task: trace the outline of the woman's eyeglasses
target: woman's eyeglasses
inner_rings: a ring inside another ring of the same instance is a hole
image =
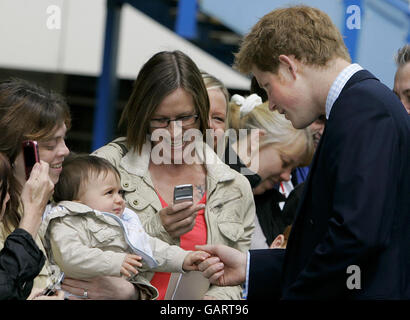
[[[183,128],[186,127],[193,125],[197,120],[199,116],[200,115],[186,115],[188,116],[184,116],[178,117],[174,119],[163,118],[159,119],[151,119],[150,122],[150,127],[153,128],[167,128],[169,125],[171,121],[175,121],[177,124]]]

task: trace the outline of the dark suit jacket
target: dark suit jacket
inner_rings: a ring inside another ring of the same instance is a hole
[[[356,73],[347,83],[333,106],[323,135],[315,155],[292,229],[286,250],[251,250],[248,299],[264,298],[303,299],[410,299],[410,118],[395,95],[367,71],[363,70]],[[360,279],[353,282],[361,289],[349,289],[347,283],[352,275],[358,278],[359,272],[347,273],[350,264],[360,267]]]

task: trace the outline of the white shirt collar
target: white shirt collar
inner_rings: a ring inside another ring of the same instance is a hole
[[[357,72],[363,69],[360,65],[355,63],[356,64],[351,64],[342,70],[334,81],[328,93],[326,101],[326,119],[328,119],[332,108],[334,103],[340,94],[345,85],[350,78]]]

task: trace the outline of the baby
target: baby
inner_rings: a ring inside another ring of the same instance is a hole
[[[131,282],[143,289],[146,298],[153,298],[157,297],[157,291],[149,282],[153,276],[154,272],[180,272],[197,270],[197,264],[210,255],[202,251],[186,251],[177,246],[170,245],[159,239],[151,237],[145,232],[136,213],[125,207],[120,181],[120,176],[116,168],[106,160],[98,157],[87,155],[72,155],[65,160],[59,181],[55,186],[54,199],[58,204],[44,218],[40,232],[51,262],[57,264],[67,277],[80,279],[91,278],[99,276],[127,276]]]

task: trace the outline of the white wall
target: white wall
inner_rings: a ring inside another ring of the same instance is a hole
[[[63,7],[62,0],[52,0],[54,1],[42,0],[33,1],[27,0],[4,0],[0,2],[0,40],[1,38],[0,63],[0,67],[34,70],[55,71],[59,63],[60,51],[59,53],[62,37],[62,31],[51,31],[47,29],[46,24],[47,17],[46,12],[47,6],[53,4]]]
[[[0,67],[15,69],[98,76],[101,70],[105,22],[105,0],[0,0],[0,36],[1,42]],[[224,82],[227,87],[235,89],[249,89],[250,81],[228,66],[208,54],[128,5],[124,5],[121,18],[117,74],[121,78],[134,80],[143,63],[156,52],[164,50],[180,50],[186,53],[197,63],[198,67],[214,75]],[[49,29],[47,23],[52,26],[56,12],[47,12],[47,8],[54,5],[61,9],[61,29]]]

